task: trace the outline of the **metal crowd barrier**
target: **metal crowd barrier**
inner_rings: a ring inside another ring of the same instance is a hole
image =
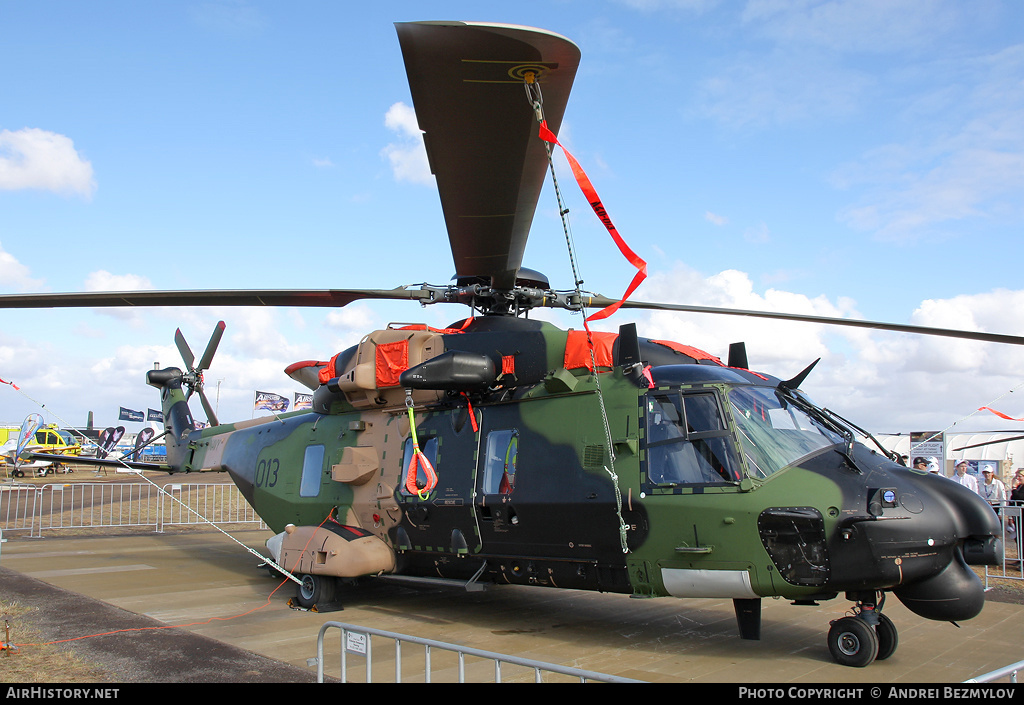
[[[151,527],[154,532],[163,532],[168,526],[204,525],[207,521],[219,524],[252,524],[265,529],[264,523],[233,484],[167,484],[162,488],[146,483],[55,483],[37,487],[32,485],[0,485],[0,527],[6,530],[29,530],[31,537],[40,537],[43,531],[69,529],[133,527]]]
[[[459,683],[466,683],[466,656],[493,661],[493,682],[502,682],[502,663],[532,669],[534,682],[542,682],[542,672],[564,675],[582,682],[637,683],[641,681],[492,652],[413,636],[337,622],[325,622],[318,633],[316,662],[318,683],[324,683],[324,636],[329,629],[340,629],[340,676],[342,682],[348,682],[348,658],[350,654],[365,659],[364,671],[366,684],[373,681],[373,655],[372,636],[394,640],[394,683],[402,682],[403,663],[402,656],[402,645],[407,642],[424,646],[423,675],[427,683],[432,682],[432,649],[457,654],[457,674]]]
[[[1024,661],[1018,661],[1018,662],[965,681],[963,683],[992,683],[1002,678],[1009,677],[1009,682],[1017,684],[1017,672],[1024,669]]]
[[[1008,501],[998,510],[1001,517],[1004,558],[1001,566],[986,566],[985,575],[985,589],[989,589],[989,578],[996,578],[1014,580],[1024,580],[1024,549],[1022,517],[1024,510],[1021,502]]]

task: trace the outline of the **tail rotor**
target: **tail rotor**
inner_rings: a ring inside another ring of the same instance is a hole
[[[203,390],[204,383],[203,372],[209,368],[225,329],[225,324],[222,320],[216,325],[208,344],[199,362],[195,365],[195,357],[179,328],[174,335],[175,343],[188,370],[181,380],[187,388],[186,401],[190,398],[193,393],[197,393],[210,424],[219,425],[216,415]]]

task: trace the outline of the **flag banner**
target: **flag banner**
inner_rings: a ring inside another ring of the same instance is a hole
[[[35,440],[35,434],[43,424],[43,419],[41,415],[37,414],[29,414],[24,421],[20,430],[16,447],[16,458],[21,456],[22,453],[31,442]]]
[[[137,435],[133,452],[131,456],[136,460],[138,460],[141,454],[140,452],[146,445],[149,441],[153,439],[156,434],[155,429],[148,427],[142,430]]]
[[[123,407],[120,407],[119,421],[128,421],[141,422],[145,420],[145,416],[142,411],[137,411]]]
[[[124,427],[109,427],[100,433],[98,444],[97,457],[101,459],[106,458],[114,448],[125,433]]]
[[[313,403],[313,394],[300,393],[296,392],[294,395],[293,410],[298,411],[296,410],[312,409]]]
[[[256,391],[255,395],[254,410],[268,410],[276,412],[283,412],[287,411],[289,404],[289,400],[285,397],[278,394]]]
[[[147,409],[147,421],[164,422],[164,417],[162,411],[151,409]]]

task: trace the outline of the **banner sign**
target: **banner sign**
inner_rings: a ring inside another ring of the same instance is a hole
[[[153,439],[156,434],[155,430],[149,426],[140,431],[137,435],[133,452],[131,456],[132,457],[137,460],[140,458],[140,451]]]
[[[31,414],[26,417],[21,427],[16,448],[16,453],[15,458],[20,457],[22,453],[31,441],[35,440],[35,434],[43,424],[43,419],[41,415],[37,414]]]
[[[147,409],[147,421],[153,421],[162,423],[164,421],[164,417],[162,411],[151,409]]]
[[[313,394],[300,393],[296,392],[294,395],[293,410],[312,409],[313,403]]]
[[[124,427],[109,427],[100,433],[98,442],[97,457],[101,459],[106,458],[114,448],[125,433]]]
[[[289,404],[289,400],[281,395],[259,391],[255,391],[255,395],[254,410],[268,410],[276,412],[283,412],[287,411]]]
[[[123,407],[120,407],[119,421],[124,421],[141,422],[145,421],[145,416],[142,411],[137,411]]]
[[[938,472],[944,474],[945,445],[943,432],[910,432],[910,443],[911,467],[917,458],[924,457],[928,463],[932,458],[936,463]]]

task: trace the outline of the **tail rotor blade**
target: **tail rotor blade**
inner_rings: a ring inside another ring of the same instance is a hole
[[[196,369],[200,371],[208,369],[222,337],[226,326],[224,321],[220,321],[216,326],[206,349]]]
[[[202,406],[207,416],[209,423],[214,426],[219,425],[216,415],[205,394],[201,387],[198,392]]]
[[[192,352],[179,328],[177,329],[174,337],[175,343],[185,363],[187,369],[191,371],[194,361],[194,355]]]

